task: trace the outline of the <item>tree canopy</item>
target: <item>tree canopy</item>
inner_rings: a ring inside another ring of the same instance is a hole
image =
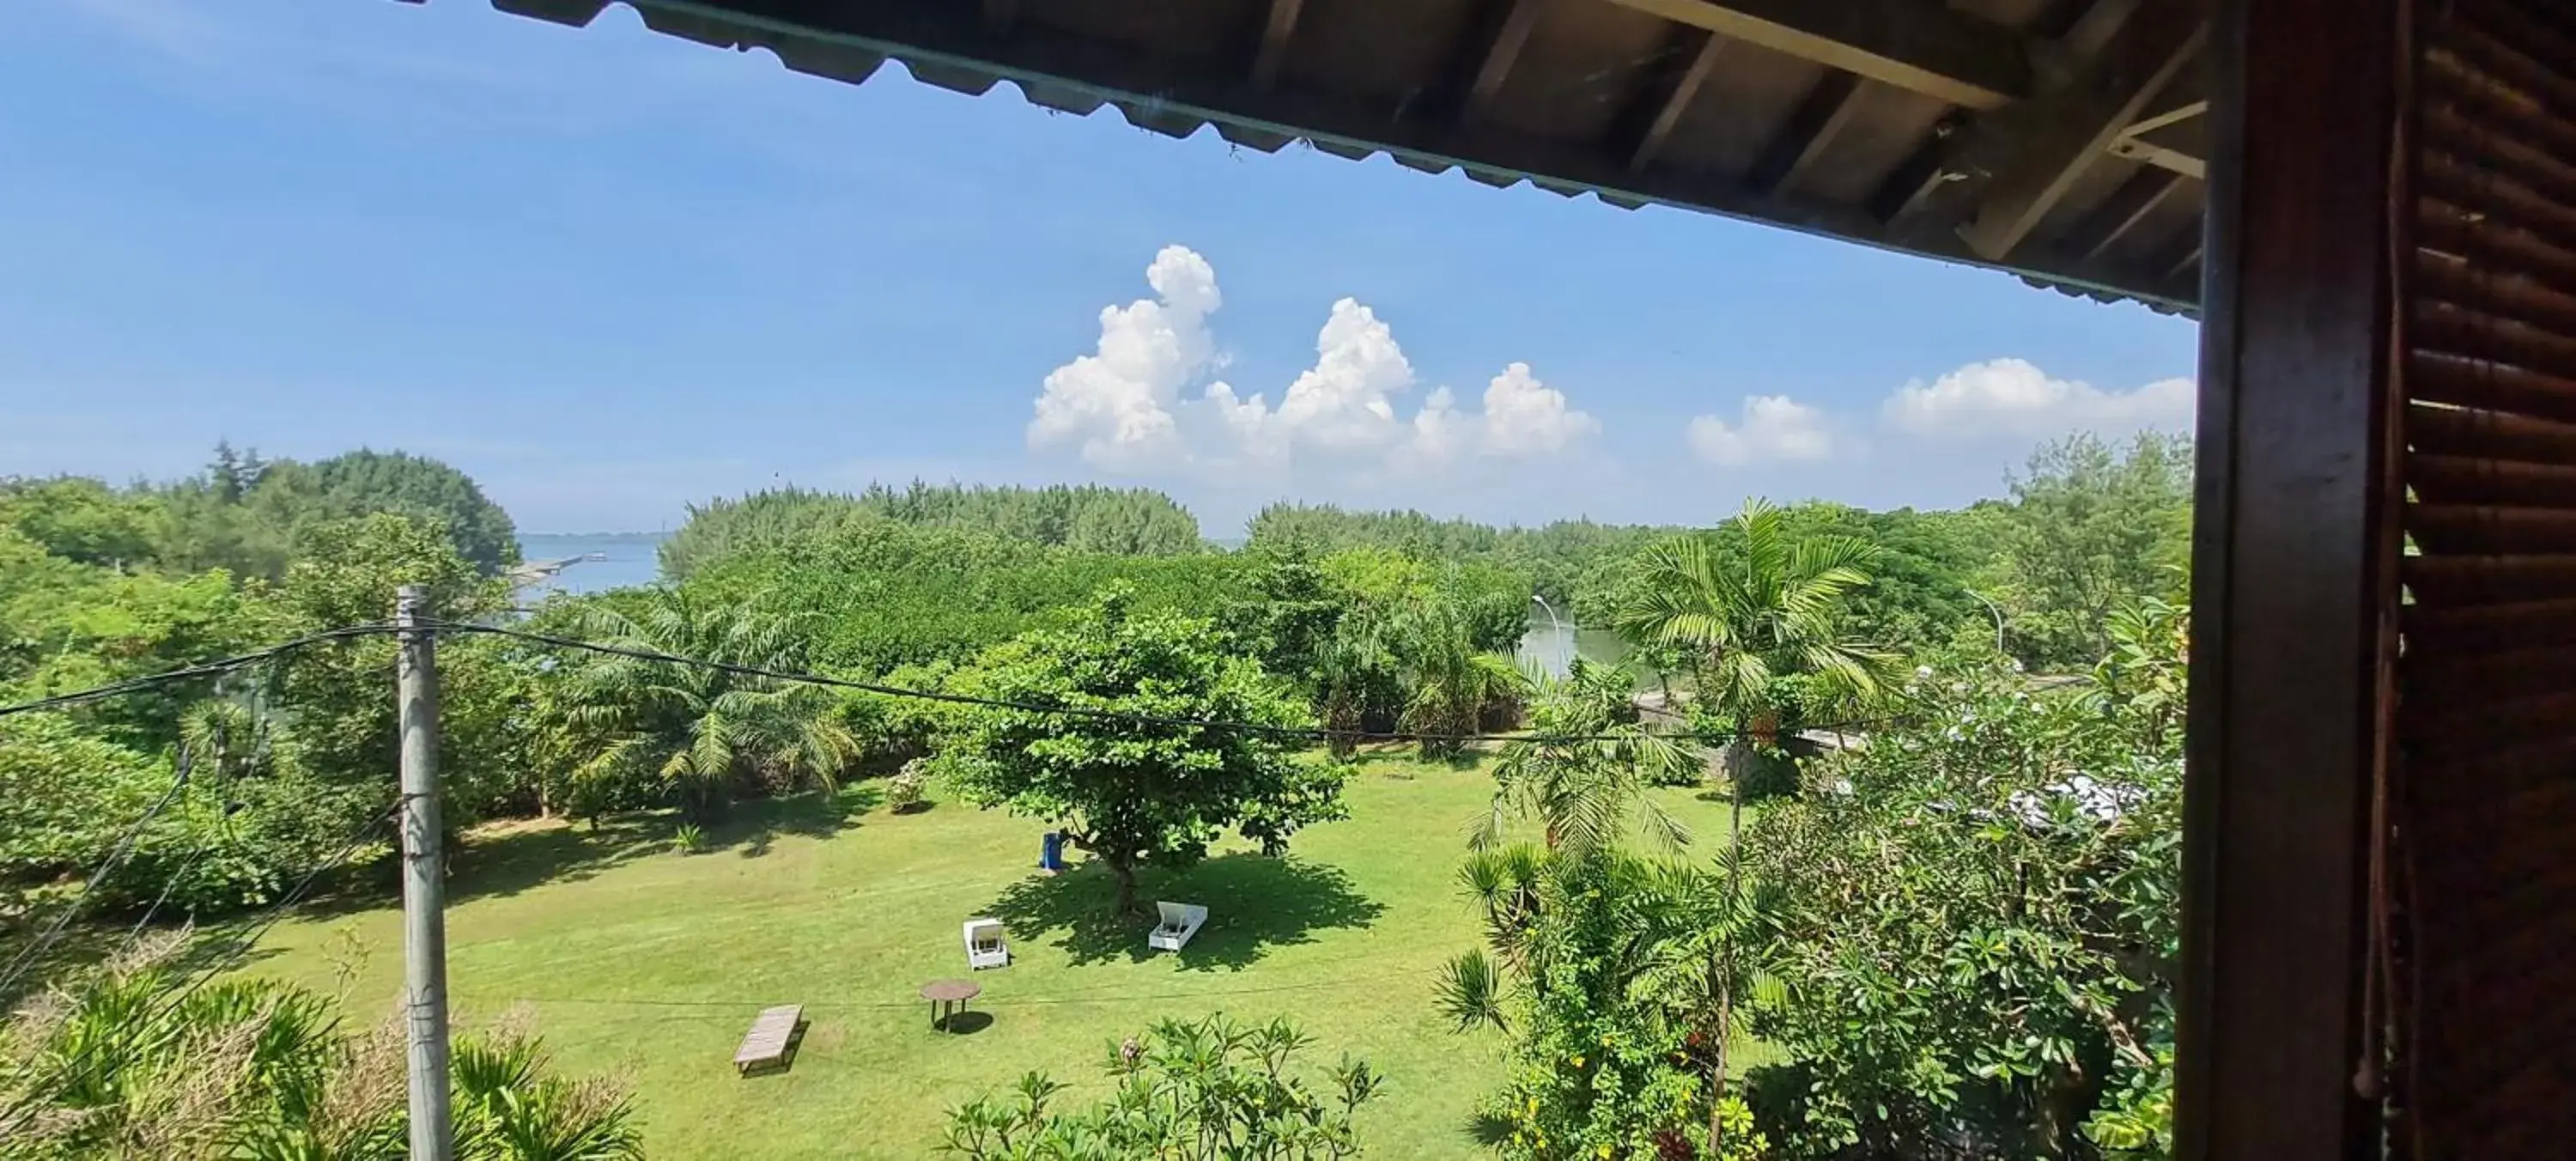
[[[917,480],[902,489],[875,482],[856,495],[790,487],[753,492],[737,499],[721,498],[688,508],[688,520],[659,550],[665,572],[684,579],[715,561],[729,556],[800,545],[871,518],[919,527],[972,530],[1009,540],[1091,554],[1161,556],[1195,553],[1202,549],[1197,519],[1163,493],[1146,489],[1115,489],[1093,485],[1043,487],[934,485]]]
[[[1071,628],[1031,632],[992,651],[954,686],[960,693],[1026,708],[973,707],[961,713],[941,755],[944,770],[970,802],[1048,821],[1101,862],[1116,880],[1120,910],[1136,908],[1136,870],[1142,865],[1185,865],[1203,858],[1210,843],[1228,828],[1276,852],[1300,826],[1342,817],[1340,770],[1295,756],[1301,742],[1273,731],[1305,726],[1310,719],[1251,659],[1227,652],[1209,622],[1165,613],[1137,613],[1128,590],[1113,586]]]

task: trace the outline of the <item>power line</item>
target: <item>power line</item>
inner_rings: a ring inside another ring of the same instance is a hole
[[[182,759],[170,788],[127,827],[104,860],[57,916],[48,929],[13,958],[5,974],[0,976],[0,997],[6,997],[25,972],[33,967],[64,935],[72,918],[108,875],[125,860],[143,829],[177,799],[189,780],[192,766]]]
[[[744,677],[797,683],[948,704],[1143,725],[1250,732],[1310,740],[1366,742],[1429,742],[1516,741],[1552,744],[1633,740],[1633,734],[1536,735],[1532,734],[1448,734],[1414,731],[1344,730],[1310,726],[1289,726],[1222,719],[1178,717],[1078,706],[1027,702],[893,686],[814,673],[690,657],[656,650],[596,642],[500,626],[430,620],[427,624],[438,631],[507,637],[555,647],[656,663],[693,666]],[[1905,720],[1893,717],[1817,724],[1801,727],[1808,730],[1853,730]],[[1690,736],[1706,740],[1754,737],[1755,731],[1694,731]]]
[[[1077,706],[1026,702],[896,686],[801,671],[721,661],[498,626],[428,619],[423,625],[435,631],[512,638],[553,647],[656,663],[694,666],[745,677],[852,690],[883,696],[975,707],[1163,727],[1242,731],[1310,741],[1448,743],[1512,741],[1548,744],[1629,741],[1635,735],[1605,733],[1573,735],[1506,734],[1357,730],[1160,715]],[[325,643],[398,633],[397,626],[378,622],[333,628],[244,654],[0,708],[0,718],[69,706],[180,682],[225,674]],[[1906,717],[1882,717],[1806,725],[1800,728],[1813,731],[1854,731],[1911,720]],[[1707,742],[1760,736],[1751,730],[1693,730],[1687,736]]]
[[[181,682],[228,674],[244,668],[283,657],[320,644],[395,632],[393,625],[378,622],[353,625],[329,629],[239,655],[24,702],[0,706],[0,718],[61,708]]]
[[[144,1013],[130,1021],[131,1026],[147,1027],[178,1010],[179,1005],[212,979],[236,967],[247,954],[325,874],[341,866],[364,845],[371,833],[395,815],[391,808],[364,820],[335,854],[315,865],[295,886],[261,915],[249,930],[234,937],[231,946],[198,971],[187,983],[155,1000]],[[0,1113],[0,1140],[23,1125],[22,1118],[47,1097],[46,1086],[33,1084],[17,1103]],[[55,1079],[56,1090],[82,1071],[113,1038],[100,1038],[66,1063]],[[24,1082],[36,1066],[32,1063],[16,1080]]]

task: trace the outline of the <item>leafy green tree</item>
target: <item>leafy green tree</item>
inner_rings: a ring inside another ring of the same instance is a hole
[[[1317,648],[1314,693],[1318,717],[1329,732],[1327,744],[1335,758],[1348,758],[1356,751],[1356,735],[1394,727],[1403,702],[1404,678],[1395,642],[1396,630],[1390,610],[1372,606],[1357,606],[1337,620],[1332,634]]]
[[[1130,591],[1116,585],[1103,592],[1082,622],[1068,629],[1034,631],[992,651],[953,686],[961,692],[1023,708],[978,707],[961,714],[937,759],[967,801],[1047,821],[1102,864],[1116,880],[1118,909],[1137,910],[1136,872],[1142,864],[1186,865],[1200,860],[1219,833],[1229,827],[1275,852],[1299,827],[1344,816],[1340,771],[1295,757],[1299,739],[1285,732],[1309,725],[1308,716],[1253,660],[1225,651],[1219,632],[1205,620],[1132,611]]]
[[[1025,1075],[1010,1098],[985,1096],[952,1111],[944,1151],[979,1161],[1116,1161],[1144,1157],[1189,1161],[1319,1161],[1357,1156],[1361,1151],[1353,1114],[1378,1095],[1384,1079],[1364,1062],[1347,1057],[1318,1084],[1292,1073],[1293,1058],[1312,1042],[1285,1019],[1247,1029],[1217,1013],[1197,1022],[1164,1021],[1110,1049],[1105,1070],[1117,1085],[1114,1096],[1089,1108],[1068,1111],[1055,1107],[1064,1086],[1035,1071]]]
[[[507,606],[507,585],[481,575],[434,522],[392,513],[379,514],[311,525],[298,535],[299,555],[263,609],[268,635],[280,638],[390,621],[398,588],[415,584],[426,588],[429,617],[469,623]],[[398,733],[393,675],[399,645],[388,635],[356,638],[299,654],[280,669],[274,701],[290,710],[290,726],[279,733],[280,749],[298,771],[359,793],[360,810],[390,805],[397,772]],[[442,770],[461,790],[514,762],[506,721],[515,711],[518,678],[498,642],[448,635],[439,642]],[[473,803],[451,794],[449,806],[460,825],[473,817]],[[320,830],[343,830],[347,821],[320,826]]]
[[[560,705],[564,726],[587,751],[571,772],[573,798],[587,804],[632,803],[639,798],[676,800],[692,818],[702,820],[728,802],[740,786],[763,779],[780,788],[811,783],[829,789],[861,747],[839,713],[839,698],[824,688],[708,667],[614,655],[566,658],[569,684]],[[627,608],[595,603],[579,618],[583,637],[613,647],[774,671],[798,671],[804,664],[802,638],[791,621],[755,608],[705,602],[676,587],[655,587],[636,595]]]
[[[1249,545],[1256,549],[1289,542],[1308,544],[1327,554],[1352,549],[1383,550],[1439,564],[1477,566],[1506,577],[1516,593],[1509,608],[1517,624],[1521,602],[1533,591],[1561,605],[1572,599],[1589,564],[1599,558],[1629,554],[1675,529],[1601,524],[1586,519],[1554,522],[1535,528],[1498,528],[1467,520],[1434,518],[1417,511],[1355,512],[1332,506],[1279,503],[1265,508],[1248,524]]]
[[[1243,594],[1223,620],[1269,672],[1305,686],[1316,683],[1336,628],[1356,603],[1336,587],[1309,545],[1294,543],[1248,551]]]
[[[2178,944],[2181,619],[2171,608],[2118,619],[2127,657],[2080,691],[2037,694],[2003,668],[1943,674],[1917,683],[1918,723],[1873,733],[1868,746],[1811,773],[1811,792],[1763,811],[1742,850],[1772,926],[1758,959],[1782,984],[1778,1002],[1754,1005],[1752,1030],[1796,1060],[1777,1075],[1754,1077],[1769,1134],[1796,1157],[1882,1156],[1925,1140],[1948,1140],[1979,1156],[2086,1157],[2095,1146],[2149,1150],[2169,1126],[2173,980]]]
[[[486,497],[472,477],[441,461],[398,451],[384,452],[362,449],[311,463],[308,469],[320,499],[312,518],[352,518],[378,512],[397,512],[442,526],[459,555],[488,577],[519,561],[515,526],[506,512]],[[262,487],[275,486],[283,461],[263,471]]]
[[[16,479],[0,477],[0,528],[12,529],[38,544],[46,553],[83,564],[107,566],[142,566],[153,561],[163,513],[148,499],[112,490],[97,480],[84,478]]]
[[[488,499],[468,475],[442,461],[400,452],[356,451],[307,464],[285,459],[264,461],[219,444],[214,461],[201,474],[152,490],[168,514],[157,555],[163,566],[189,570],[221,568],[240,576],[278,579],[291,560],[310,555],[296,543],[317,525],[381,514],[401,515],[439,527],[460,556],[486,576],[519,562],[515,529],[507,513]]]
[[[2089,434],[2077,434],[2040,448],[2011,485],[2014,502],[2004,526],[2008,626],[2018,656],[2036,668],[2086,667],[2110,649],[2110,617],[2120,607],[2146,599],[2181,600],[2188,573],[2192,445],[2183,437],[2144,433],[2118,449]]]
[[[1740,554],[1722,554],[1709,535],[1682,536],[1660,543],[1645,553],[1639,585],[1619,614],[1618,629],[1634,643],[1679,649],[1690,667],[1700,708],[1714,714],[1724,729],[1746,733],[1758,748],[1774,747],[1797,709],[1861,704],[1877,695],[1885,662],[1871,647],[1845,635],[1839,616],[1852,594],[1868,585],[1876,551],[1866,542],[1849,536],[1792,534],[1782,510],[1758,499],[1749,501],[1731,525],[1741,540]]]

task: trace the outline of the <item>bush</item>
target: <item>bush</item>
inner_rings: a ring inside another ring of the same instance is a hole
[[[1312,1042],[1283,1018],[1265,1026],[1244,1029],[1219,1013],[1197,1022],[1166,1021],[1110,1049],[1104,1066],[1119,1086],[1113,1098],[1084,1110],[1058,1111],[1052,1102],[1066,1087],[1035,1071],[1024,1075],[1011,1098],[982,1097],[952,1111],[944,1151],[981,1161],[1120,1161],[1138,1156],[1193,1161],[1246,1157],[1347,1158],[1361,1152],[1352,1123],[1354,1110],[1376,1096],[1383,1079],[1364,1062],[1345,1057],[1320,1086],[1289,1074],[1290,1059]]]
[[[898,773],[885,780],[885,800],[890,809],[897,813],[911,813],[925,805],[925,795],[929,774],[922,768],[922,759],[915,759],[906,763]]]

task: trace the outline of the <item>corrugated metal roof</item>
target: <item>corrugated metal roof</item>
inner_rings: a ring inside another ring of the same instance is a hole
[[[896,60],[915,80],[974,95],[1008,84],[1037,106],[1088,117],[1106,105],[1136,127],[1179,138],[1210,126],[1229,143],[1269,153],[1299,141],[1354,161],[1382,153],[1406,167],[1505,187],[1525,181],[1566,197],[1587,193],[1622,209],[1656,202],[2018,273],[2029,283],[2103,301],[2134,299],[2161,311],[2189,310],[2197,296],[2199,162],[2165,137],[2194,118],[2206,14],[2194,0],[1986,0],[1970,10],[1927,0],[988,0],[632,0],[648,28],[721,48],[770,50],[789,69],[859,85]],[[491,0],[500,10],[579,27],[594,21],[610,0]]]

